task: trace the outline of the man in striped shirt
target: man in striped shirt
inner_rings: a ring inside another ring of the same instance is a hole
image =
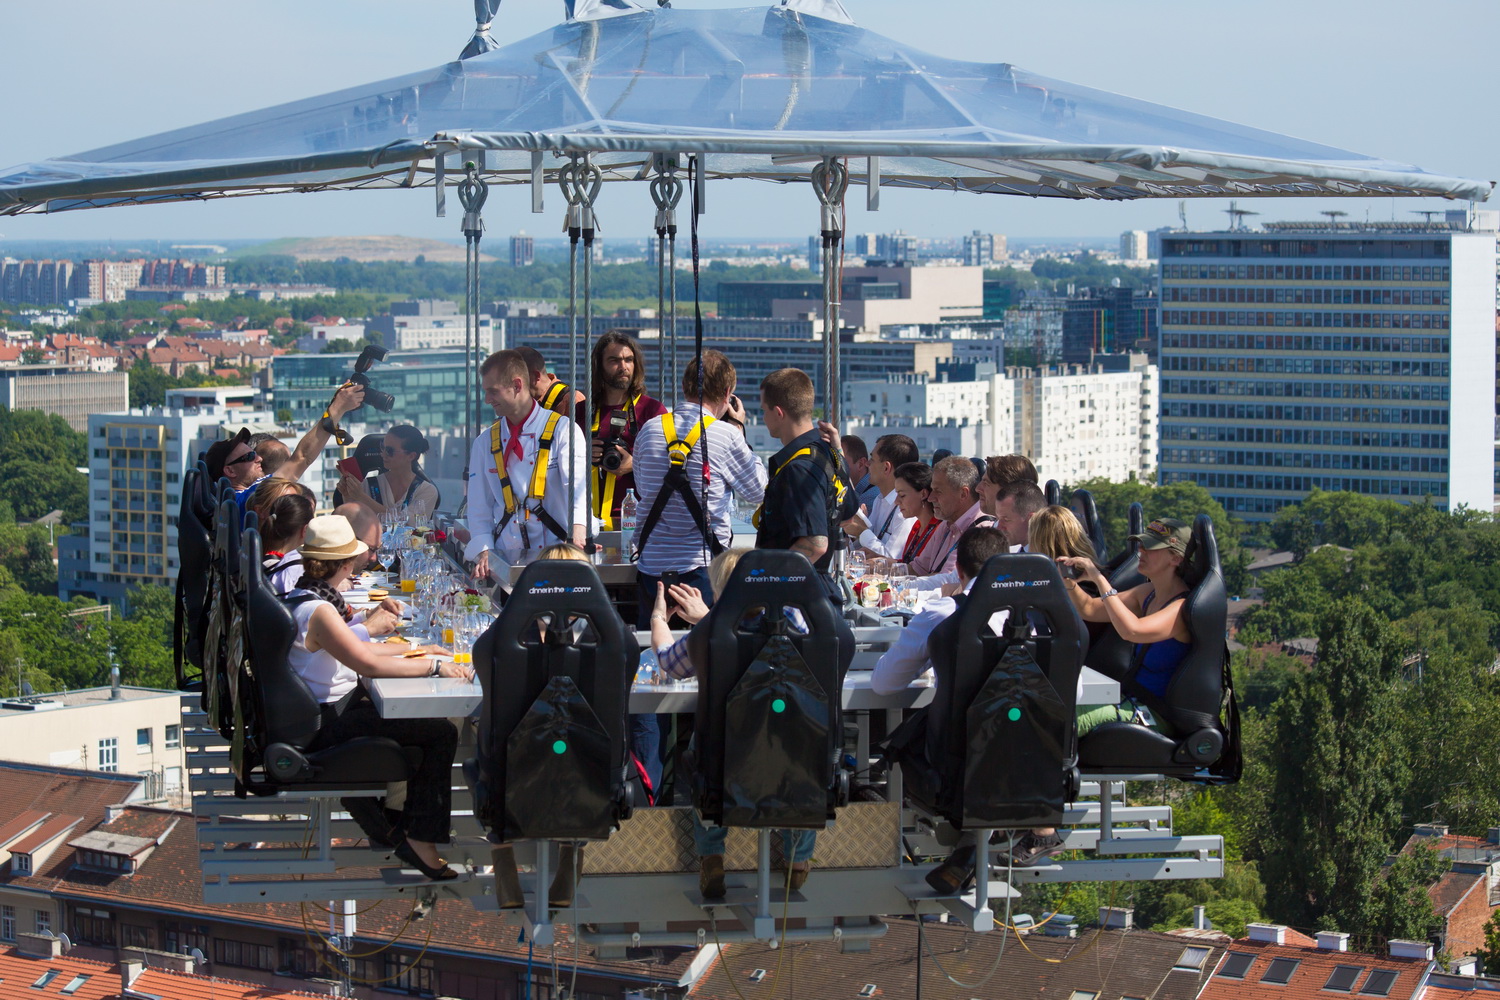
[[[672,439],[667,436],[666,418],[656,417],[642,426],[635,442],[634,471],[638,494],[639,554],[637,573],[639,584],[639,628],[649,628],[658,582],[665,573],[676,574],[676,580],[710,594],[706,568],[713,555],[731,544],[731,496],[755,504],[762,502],[768,475],[744,437],[745,410],[734,393],[737,376],[733,365],[720,351],[703,351],[701,398],[697,359],[688,364],[682,380],[682,402],[670,416]],[[686,482],[706,523],[700,525],[680,492],[668,492],[657,523],[648,529],[650,514],[664,488],[671,465],[669,446],[675,440],[691,445],[684,466]],[[706,427],[695,436],[696,425],[706,416]],[[705,541],[705,526],[713,541]]]

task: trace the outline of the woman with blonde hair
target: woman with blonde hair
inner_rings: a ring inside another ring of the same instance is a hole
[[[1050,505],[1032,515],[1029,522],[1027,547],[1029,551],[1046,555],[1054,560],[1064,557],[1077,557],[1097,561],[1097,554],[1081,523],[1070,508],[1059,505]]]

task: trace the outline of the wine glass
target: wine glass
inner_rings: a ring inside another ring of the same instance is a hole
[[[915,606],[914,582],[907,564],[903,562],[893,562],[890,572],[890,584],[895,597],[896,606],[902,610],[915,611]]]
[[[846,572],[851,581],[857,581],[863,577],[867,570],[867,561],[863,549],[854,548],[848,552]]]

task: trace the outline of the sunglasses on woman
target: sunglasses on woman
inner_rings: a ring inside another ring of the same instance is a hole
[[[381,451],[383,455],[390,457],[405,453],[403,449],[396,448],[388,446],[382,446]]]

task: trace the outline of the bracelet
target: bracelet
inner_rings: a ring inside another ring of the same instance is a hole
[[[1119,590],[1113,588],[1100,595],[1101,599],[1119,595]]]
[[[441,662],[435,657],[431,659],[432,666],[428,677],[436,677],[440,676]]]
[[[659,620],[665,623],[669,624],[670,621],[669,616],[659,612],[653,612],[649,620],[653,622]]]

